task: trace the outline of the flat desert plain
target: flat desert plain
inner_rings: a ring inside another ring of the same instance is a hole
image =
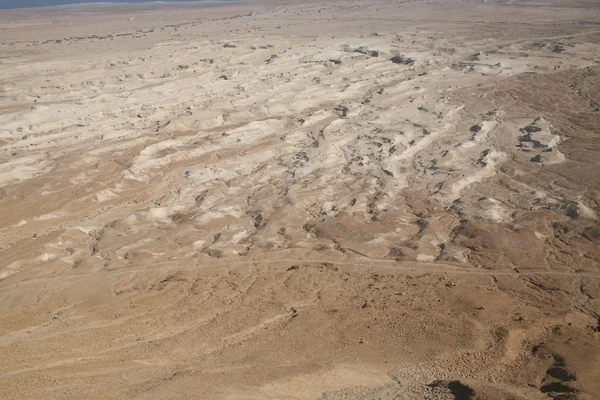
[[[75,6],[0,12],[0,399],[306,399],[338,400],[445,399],[598,399],[600,387],[600,2],[593,0],[426,0],[260,0],[238,2]]]

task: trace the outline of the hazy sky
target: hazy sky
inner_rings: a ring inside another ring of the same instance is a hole
[[[154,0],[0,0],[0,9],[22,8],[27,7],[43,7],[60,5],[73,4],[78,4],[98,2],[112,2],[116,3],[120,2],[125,3],[138,3],[152,1]],[[198,1],[196,0],[161,0],[164,1]]]

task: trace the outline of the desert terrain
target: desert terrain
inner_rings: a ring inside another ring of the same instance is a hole
[[[0,11],[0,399],[432,399],[598,399],[600,385],[600,3],[593,0],[482,1],[460,0],[260,0],[228,3],[94,5]]]

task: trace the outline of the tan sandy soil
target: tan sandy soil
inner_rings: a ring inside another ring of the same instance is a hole
[[[0,12],[0,399],[595,399],[600,390],[600,5],[595,1],[393,1],[389,0],[287,1],[195,4],[99,5]]]

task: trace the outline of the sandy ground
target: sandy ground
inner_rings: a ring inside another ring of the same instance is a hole
[[[441,1],[344,0],[340,1],[261,1],[232,4],[93,6],[0,12],[0,399],[595,399],[600,390],[600,4],[596,1]]]

